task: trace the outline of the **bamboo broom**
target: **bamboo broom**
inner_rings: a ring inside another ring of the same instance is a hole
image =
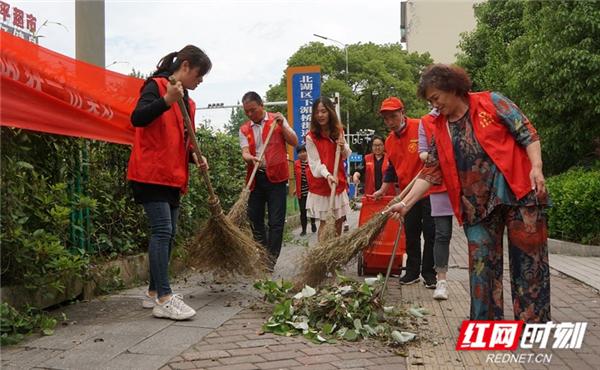
[[[328,216],[321,232],[320,233],[319,243],[324,243],[329,240],[333,239],[337,236],[336,223],[336,219],[334,213],[335,198],[337,186],[337,183],[334,183],[331,189],[329,200],[329,207]],[[337,179],[338,175],[340,157],[341,153],[341,147],[336,143],[336,147],[334,167],[332,176]]]
[[[224,215],[219,199],[215,193],[207,171],[200,170],[199,174],[206,185],[209,196],[208,202],[211,215],[206,222],[200,229],[193,243],[187,246],[191,264],[197,268],[212,270],[223,275],[239,274],[249,276],[261,276],[266,270],[268,257],[264,248],[250,236],[243,232]],[[197,142],[189,115],[182,98],[178,102],[192,146],[197,161],[202,157],[202,153]],[[177,83],[175,76],[170,76],[169,81],[173,86]]]
[[[377,214],[366,223],[350,232],[346,233],[339,237],[324,243],[320,243],[307,250],[302,257],[300,273],[296,278],[296,287],[300,287],[304,285],[317,286],[324,280],[328,272],[333,272],[337,269],[344,266],[363,250],[370,246],[382,231],[390,215],[386,210],[391,206],[401,201],[408,193],[422,172],[419,172],[398,196],[394,197],[388,204],[385,210]]]
[[[238,199],[227,214],[227,218],[235,225],[244,229],[249,229],[248,216],[247,214],[248,210],[248,202],[251,191],[250,189],[256,175],[258,169],[264,157],[266,150],[266,148],[270,140],[276,126],[276,122],[273,122],[263,145],[263,149],[247,183],[241,193]]]

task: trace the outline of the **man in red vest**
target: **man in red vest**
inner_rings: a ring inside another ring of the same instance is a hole
[[[405,117],[403,101],[395,97],[389,97],[383,101],[380,110],[386,125],[391,131],[386,140],[385,147],[390,163],[386,171],[383,186],[373,195],[377,198],[383,196],[394,182],[398,182],[400,189],[403,190],[418,173],[422,166],[418,153],[418,132],[419,120]],[[422,275],[426,288],[435,289],[437,281],[434,267],[433,248],[435,236],[435,228],[431,213],[430,197],[426,194],[414,206],[404,219],[406,242],[407,261],[405,274],[400,278],[400,283],[406,285],[418,282]],[[423,252],[421,254],[421,233],[424,240]]]
[[[364,195],[371,195],[383,185],[383,175],[389,163],[389,159],[384,150],[384,141],[382,137],[378,136],[374,136],[372,140],[372,153],[365,155],[361,170],[355,172],[352,179],[357,186],[360,182],[361,176],[364,171]],[[396,195],[395,188],[394,186],[389,186],[386,195],[392,196]]]
[[[272,258],[272,267],[274,266],[281,250],[286,211],[287,182],[289,175],[287,156],[286,143],[295,147],[298,142],[297,136],[281,113],[270,113],[265,111],[261,97],[255,92],[246,92],[242,98],[242,102],[245,113],[249,120],[240,127],[239,138],[243,158],[247,164],[247,174],[246,181],[248,181],[254,166],[260,166],[251,187],[251,192],[248,205],[248,214],[255,239],[266,247]],[[277,125],[267,146],[264,143],[270,129],[273,124]],[[265,228],[265,204],[268,211],[268,236]],[[260,164],[258,159],[263,151],[266,151]]]

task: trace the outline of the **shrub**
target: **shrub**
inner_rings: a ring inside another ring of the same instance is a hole
[[[200,147],[209,164],[209,173],[214,190],[218,197],[225,212],[234,204],[243,188],[245,181],[246,168],[242,158],[238,138],[224,133],[216,132],[206,128],[199,128],[197,132]],[[195,168],[190,168],[189,193],[181,198],[180,216],[178,222],[178,240],[186,239],[192,236],[199,224],[210,215],[207,202],[208,195],[206,186]]]
[[[587,244],[600,245],[600,162],[592,169],[574,168],[562,174],[549,178],[547,184],[553,204],[549,211],[549,227],[550,237]]]
[[[57,322],[57,320],[49,316],[42,311],[28,306],[22,313],[18,311],[6,303],[0,304],[0,343],[2,346],[15,344],[21,341],[26,335],[39,330],[44,335],[52,335]]]
[[[126,168],[130,150],[128,146],[37,133],[2,127],[2,154],[0,164],[2,170],[0,204],[2,212],[0,233],[1,245],[1,285],[24,285],[30,290],[51,284],[60,291],[68,278],[84,276],[90,259],[105,259],[145,251],[147,244],[148,232],[147,221],[142,207],[135,204],[126,177]],[[236,201],[244,184],[245,167],[242,160],[237,138],[201,127],[199,133],[202,149],[209,161],[211,180],[225,212]],[[201,181],[195,169],[191,168],[189,193],[182,197],[178,236],[179,244],[193,235],[198,224],[209,215],[206,186]]]
[[[64,247],[68,241],[68,231],[71,206],[68,199],[66,184],[62,183],[49,184],[47,178],[36,171],[32,165],[23,161],[17,161],[3,156],[2,167],[3,172],[0,198],[2,211],[1,224],[2,260],[1,282],[3,286],[13,284],[23,284],[27,289],[34,290],[47,285],[62,291],[65,281],[72,276],[81,276],[87,264],[87,257],[79,252],[71,253]]]

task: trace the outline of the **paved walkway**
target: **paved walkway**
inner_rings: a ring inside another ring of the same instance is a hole
[[[145,287],[134,288],[89,302],[78,303],[62,309],[69,319],[68,324],[58,328],[53,336],[30,339],[20,345],[2,349],[2,368],[11,369],[228,369],[364,369],[515,368],[541,368],[546,366],[531,364],[486,364],[487,353],[475,351],[455,351],[457,328],[468,316],[469,304],[466,244],[462,231],[456,227],[453,237],[449,274],[450,300],[439,302],[432,299],[432,292],[417,284],[400,289],[395,278],[391,282],[387,299],[390,304],[417,304],[427,308],[431,314],[427,319],[427,339],[410,347],[404,358],[375,342],[341,343],[333,345],[315,345],[299,337],[284,337],[260,333],[260,327],[269,315],[269,308],[257,303],[258,295],[249,283],[220,283],[207,276],[195,275],[182,279],[175,287],[198,312],[193,321],[177,322],[152,318],[149,310],[142,310],[139,300]],[[551,255],[552,316],[555,321],[588,321],[588,326],[582,349],[526,352],[552,355],[550,368],[588,369],[600,367],[600,293],[592,287],[600,283],[596,273],[600,270],[600,259],[585,257],[570,257]],[[276,268],[275,277],[292,277],[297,267],[296,258],[304,249],[304,244],[295,231],[295,240],[286,244]],[[507,318],[512,318],[507,268],[506,267],[504,296]],[[357,268],[353,264],[348,267],[348,274],[352,276]],[[584,281],[593,286],[585,285],[576,279]]]

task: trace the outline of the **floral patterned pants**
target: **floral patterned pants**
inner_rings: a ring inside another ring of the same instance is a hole
[[[550,321],[550,278],[547,242],[547,220],[543,207],[535,206],[517,206],[499,205],[482,221],[473,225],[465,225],[464,229],[468,242],[471,304],[470,320],[504,320],[502,279],[503,271],[503,235],[506,227],[508,235],[508,252],[512,299],[515,320],[539,323]]]

